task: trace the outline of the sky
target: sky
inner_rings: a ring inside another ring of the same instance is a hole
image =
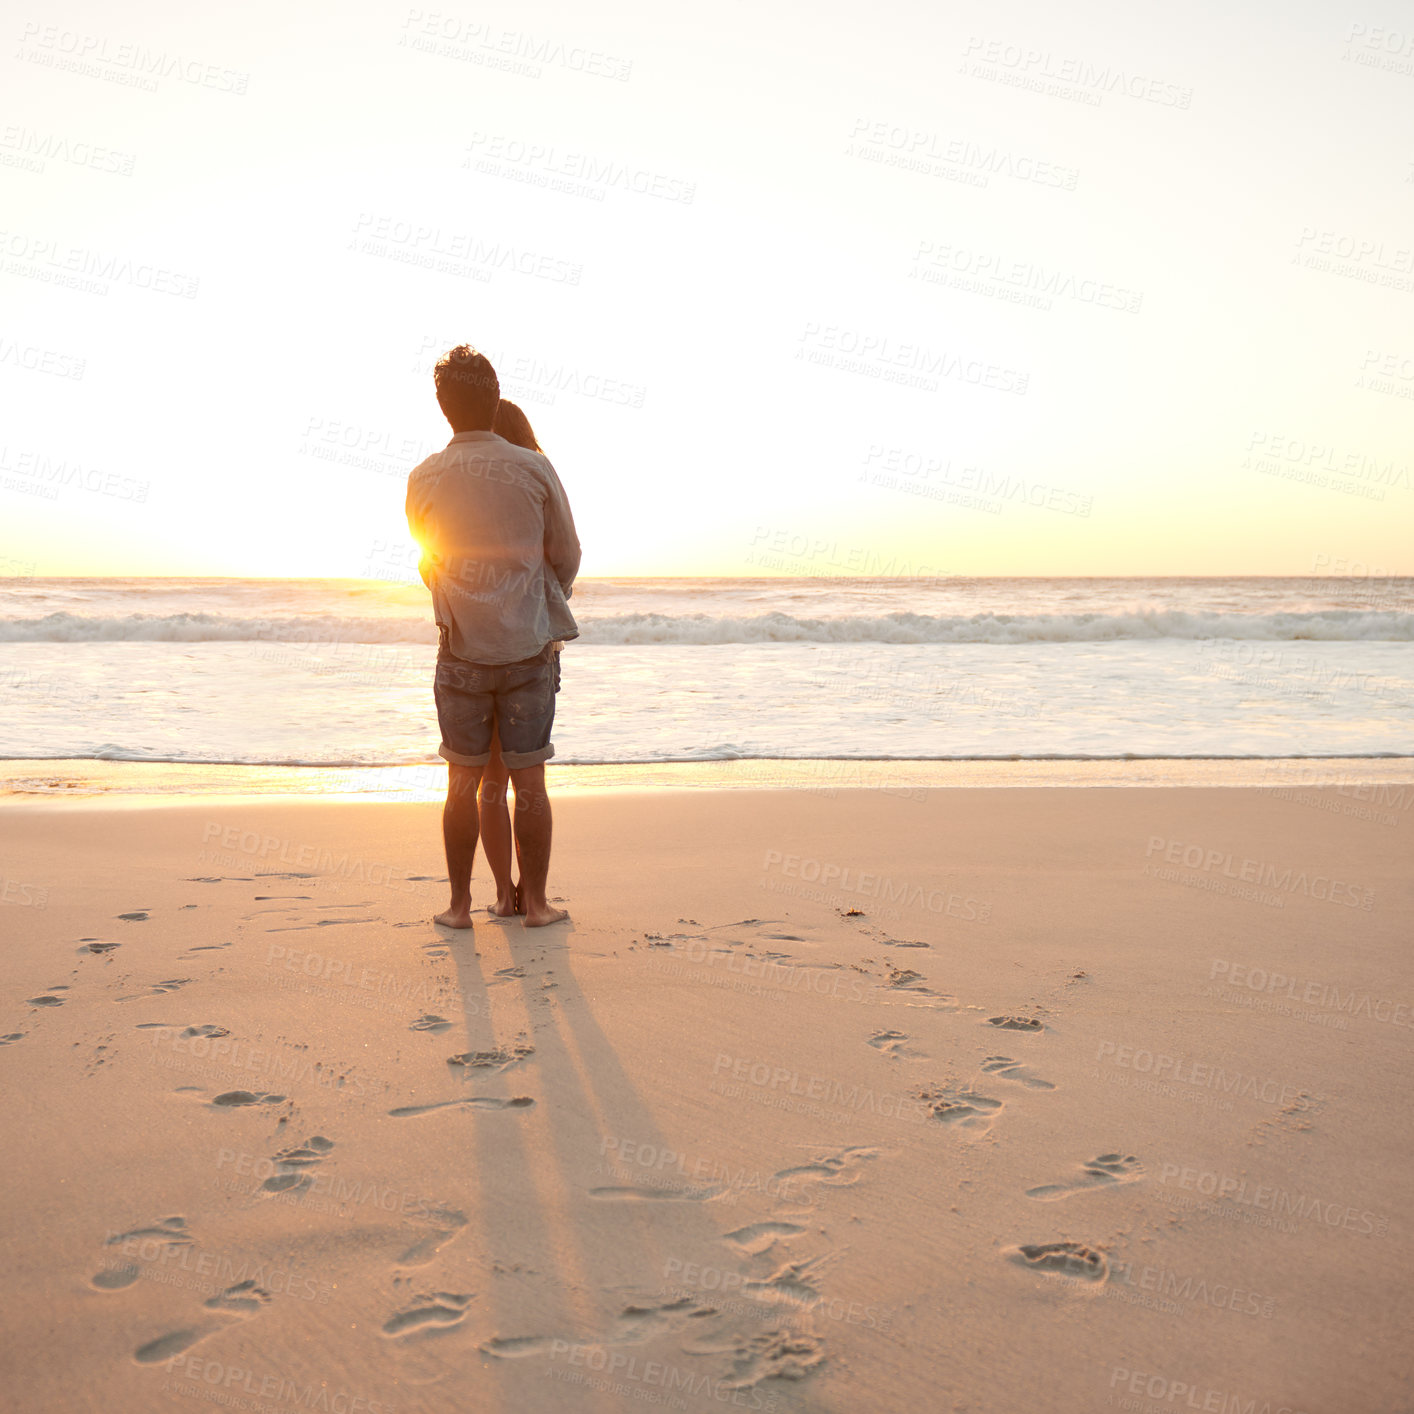
[[[431,365],[453,343],[481,347],[527,412],[572,498],[588,575],[1173,575],[1414,573],[1414,145],[1414,19],[1384,0],[1249,5],[879,3],[527,4],[266,3],[208,9],[168,1],[20,5],[7,11],[0,67],[0,574],[407,576],[412,559],[402,507],[407,472],[451,435],[433,399]]]

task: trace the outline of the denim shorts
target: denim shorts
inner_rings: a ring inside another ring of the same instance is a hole
[[[555,754],[550,738],[560,680],[559,655],[549,645],[535,657],[515,663],[496,665],[478,664],[456,659],[447,652],[447,632],[443,627],[434,682],[434,696],[442,738],[438,754],[452,764],[484,767],[490,760],[493,727],[498,728],[501,758],[509,769],[519,769],[543,763]]]

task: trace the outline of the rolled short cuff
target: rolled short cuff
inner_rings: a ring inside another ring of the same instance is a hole
[[[438,754],[451,764],[470,767],[484,767],[489,763],[491,755],[490,751],[477,755],[471,755],[455,752],[444,743],[438,747]]]
[[[501,751],[501,757],[508,770],[516,770],[542,764],[554,755],[553,742],[543,747],[530,752],[514,752],[506,750],[503,745]]]

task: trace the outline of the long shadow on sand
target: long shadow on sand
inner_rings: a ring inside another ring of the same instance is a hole
[[[613,1155],[625,1142],[663,1154],[670,1146],[595,1016],[594,999],[581,988],[574,969],[573,922],[539,932],[478,921],[474,937],[461,936],[449,944],[461,985],[471,1051],[509,1053],[523,1030],[536,1049],[520,1063],[475,1085],[476,1093],[501,1099],[532,1095],[535,1109],[474,1116],[475,1188],[482,1237],[494,1261],[536,1273],[533,1303],[494,1280],[481,1293],[479,1327],[495,1332],[480,1348],[496,1359],[550,1365],[556,1343],[631,1347],[675,1331],[674,1345],[653,1351],[696,1379],[726,1380],[743,1362],[756,1363],[747,1343],[779,1322],[722,1310],[710,1291],[683,1293],[675,1275],[686,1262],[716,1261],[722,1270],[737,1271],[741,1255],[722,1241],[723,1234],[765,1213],[718,1202],[724,1183],[614,1164]],[[730,1147],[704,1132],[699,1153]],[[679,1354],[679,1347],[699,1340],[712,1353]],[[519,981],[518,994],[502,985],[502,979]]]

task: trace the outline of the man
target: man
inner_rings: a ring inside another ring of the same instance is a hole
[[[559,661],[550,644],[579,636],[567,603],[582,555],[565,491],[547,457],[517,446],[491,431],[499,400],[499,380],[486,357],[463,344],[442,357],[434,371],[437,400],[454,433],[447,447],[416,466],[409,478],[406,506],[409,528],[424,552],[418,568],[431,592],[440,643],[433,691],[443,740],[438,753],[450,763],[443,829],[451,893],[450,907],[433,921],[454,928],[471,927],[470,880],[478,838],[477,791],[496,731],[515,796],[513,831],[520,868],[519,897],[525,927],[545,926],[568,917],[545,898],[553,822],[544,780],[544,763],[555,752],[551,740]]]

